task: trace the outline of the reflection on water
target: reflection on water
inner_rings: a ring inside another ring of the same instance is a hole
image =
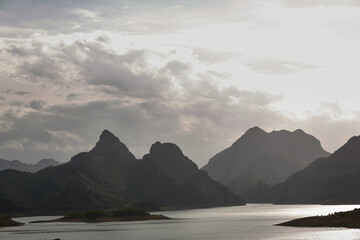
[[[351,210],[355,208],[360,208],[360,205],[333,205],[329,206],[311,205],[281,205],[259,204],[250,204],[246,206],[188,210],[161,212],[161,214],[171,217],[171,220],[161,220],[130,222],[90,223],[53,223],[31,224],[30,221],[58,218],[58,216],[50,217],[38,217],[18,218],[15,220],[26,223],[24,226],[9,228],[2,228],[0,231],[0,239],[10,239],[14,240],[23,239],[54,239],[56,238],[74,240],[116,239],[137,240],[143,239],[158,240],[177,240],[181,239],[212,240],[263,239],[324,239],[360,239],[360,230],[340,228],[299,228],[272,226],[278,223],[300,217],[319,215],[326,215],[333,212]]]

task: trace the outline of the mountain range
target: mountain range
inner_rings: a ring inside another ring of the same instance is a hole
[[[251,202],[266,202],[286,204],[345,204],[360,203],[360,189],[357,185],[360,181],[360,136],[355,136],[348,140],[348,142],[335,152],[328,157],[320,158],[311,163],[308,167],[294,174],[282,183],[272,186],[261,184],[245,193],[246,198]]]
[[[60,213],[65,211],[91,209],[111,209],[142,204],[150,208],[156,206],[176,208],[209,207],[216,206],[239,205],[244,204],[235,194],[219,183],[211,179],[205,171],[199,170],[195,163],[185,156],[175,144],[156,142],[151,148],[149,154],[145,155],[142,160],[137,160],[125,145],[109,131],[104,130],[94,148],[88,152],[83,152],[76,155],[68,162],[54,167],[49,167],[34,173],[30,173],[13,170],[7,170],[0,172],[0,200],[11,202],[13,206],[20,206],[36,213]]]
[[[89,151],[76,154],[69,162],[56,166],[50,166],[34,173],[20,171],[12,169],[0,171],[0,212],[22,212],[42,214],[59,213],[75,210],[98,209],[112,209],[126,207],[141,207],[152,210],[159,209],[193,208],[238,205],[245,204],[238,198],[239,193],[248,202],[290,204],[345,204],[360,203],[360,190],[356,185],[360,180],[360,136],[351,138],[347,143],[331,155],[324,150],[316,138],[300,130],[292,132],[283,130],[268,133],[257,127],[250,129],[230,147],[214,156],[201,171],[194,162],[184,155],[180,148],[174,144],[157,142],[152,145],[148,154],[144,155],[142,159],[137,159],[122,142],[109,131],[104,130],[94,148]],[[235,190],[237,195],[224,186],[221,182]]]
[[[23,163],[17,160],[12,160],[12,161],[1,159],[0,160],[0,171],[8,169],[12,169],[20,171],[29,172],[36,172],[47,167],[52,166],[56,166],[61,164],[53,159],[43,159],[39,161],[35,164],[31,164]]]
[[[314,160],[320,157],[325,157],[330,154],[322,148],[319,140],[299,129],[293,132],[286,130],[267,132],[258,127],[251,128],[228,148],[215,155],[209,161],[202,169],[207,171],[212,178],[222,183],[241,196],[246,191],[256,186],[259,182],[270,185],[276,184],[284,181],[294,173],[306,167]]]

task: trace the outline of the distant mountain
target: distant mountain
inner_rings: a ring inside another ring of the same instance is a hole
[[[360,135],[352,138],[343,146],[333,154],[326,158],[320,158],[311,163],[308,167],[294,174],[284,182],[273,186],[260,185],[246,193],[247,198],[252,202],[267,202],[287,204],[292,203],[337,204],[343,204],[360,203],[360,189],[357,184],[360,182]]]
[[[52,159],[43,159],[38,162],[35,164],[29,164],[23,163],[17,160],[12,160],[12,161],[1,159],[0,160],[0,171],[8,169],[12,169],[20,171],[29,172],[36,172],[47,167],[52,166],[56,166],[60,164],[60,163]]]
[[[153,145],[148,155],[144,156],[144,160],[137,160],[125,145],[109,131],[104,130],[94,148],[90,151],[77,154],[67,163],[54,167],[47,168],[35,173],[28,173],[11,170],[0,171],[0,197],[9,200],[15,204],[34,211],[47,213],[99,208],[104,209],[112,209],[130,206],[139,202],[147,202],[151,201],[163,206],[178,207],[189,207],[239,205],[243,203],[235,195],[222,185],[214,181],[203,172],[198,170],[196,165],[182,154],[181,150],[173,144],[163,144],[157,143]]]
[[[304,168],[311,162],[319,157],[324,157],[330,155],[321,146],[319,140],[299,129],[293,132],[282,130],[268,133],[258,127],[255,127],[250,129],[242,136],[230,147],[217,154],[209,160],[208,164],[203,167],[213,179],[219,181],[240,195],[244,192],[254,187],[260,182],[267,184],[276,184],[281,182],[295,172]]]

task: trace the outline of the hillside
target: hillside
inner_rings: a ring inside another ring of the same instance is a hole
[[[285,181],[272,187],[263,185],[251,190],[246,193],[246,197],[252,202],[270,202],[287,204],[290,203],[344,204],[360,203],[360,190],[356,185],[360,180],[360,135],[352,138],[343,146],[327,158],[319,158],[312,163],[306,168],[294,174]]]

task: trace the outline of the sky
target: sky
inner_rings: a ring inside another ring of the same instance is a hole
[[[356,0],[191,0],[128,0],[86,0],[0,0],[0,158],[33,163],[43,158],[52,158],[61,162],[69,161],[72,155],[92,149],[103,129],[111,130],[140,159],[155,141],[176,143],[185,154],[201,167],[215,154],[228,147],[249,128],[258,126],[267,131],[286,129],[291,131],[302,129],[320,140],[325,150],[332,152],[342,146],[350,137],[360,134],[360,1]]]

